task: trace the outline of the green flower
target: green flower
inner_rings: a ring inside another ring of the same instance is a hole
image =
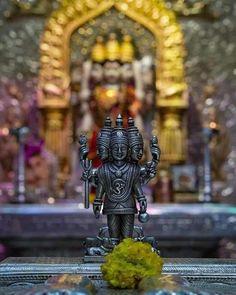
[[[113,251],[105,257],[105,263],[101,266],[101,270],[103,274],[104,278],[111,286],[124,289],[125,288],[136,288],[138,284],[142,278],[156,275],[160,275],[162,270],[163,262],[162,258],[155,252],[153,250],[150,244],[136,241],[130,238],[123,240],[119,245],[115,247]]]

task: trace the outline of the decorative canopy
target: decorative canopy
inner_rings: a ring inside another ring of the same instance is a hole
[[[183,60],[185,52],[183,44],[183,35],[179,25],[173,12],[166,7],[164,0],[155,1],[153,0],[131,0],[127,1],[121,0],[62,0],[59,8],[53,12],[46,25],[45,31],[43,35],[40,47],[41,53],[41,65],[39,85],[39,101],[41,106],[54,105],[53,101],[60,99],[62,104],[68,104],[70,93],[67,91],[70,81],[69,69],[70,65],[70,42],[71,34],[79,27],[91,19],[97,17],[113,7],[128,17],[141,24],[153,33],[157,41],[157,54],[159,57],[159,61],[157,69],[157,78],[156,85],[158,92],[158,105],[165,105],[165,98],[172,98],[171,103],[169,100],[168,104],[186,105],[186,101],[182,100],[182,95],[186,87],[184,75]],[[49,90],[53,89],[51,95]]]

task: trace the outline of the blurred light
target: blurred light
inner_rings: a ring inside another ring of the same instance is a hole
[[[1,128],[0,129],[0,136],[5,136],[9,135],[9,129],[5,127]]]
[[[79,209],[83,209],[84,208],[84,204],[83,203],[79,203],[78,206]]]
[[[233,188],[232,187],[228,187],[222,191],[222,196],[225,197],[226,197],[232,194],[233,192]]]
[[[152,57],[147,55],[143,57],[142,60],[142,64],[148,67],[150,67],[151,66],[153,62],[152,61]]]
[[[206,100],[206,104],[209,106],[213,104],[213,99],[211,98],[207,98]]]
[[[216,129],[217,125],[215,122],[210,122],[210,124],[209,125],[211,129]]]
[[[12,189],[10,189],[8,193],[9,196],[14,196],[14,190]]]
[[[54,204],[55,203],[55,199],[53,197],[49,197],[48,200],[49,205],[50,204]]]

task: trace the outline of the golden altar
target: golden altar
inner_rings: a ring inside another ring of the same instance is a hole
[[[99,17],[110,13],[113,26],[101,26],[101,31],[104,36],[112,33],[112,29],[125,31],[124,27],[126,19],[131,21],[130,28],[138,24],[141,29],[145,29],[153,38],[152,47],[154,53],[155,79],[154,84],[155,92],[154,103],[155,115],[151,123],[151,131],[159,136],[162,149],[162,157],[163,163],[173,163],[185,161],[186,155],[186,128],[185,111],[188,107],[187,88],[184,73],[184,58],[185,52],[182,31],[173,11],[168,9],[164,1],[134,0],[126,1],[118,0],[91,0],[75,1],[63,0],[58,8],[52,12],[47,21],[40,45],[40,71],[38,89],[38,99],[43,118],[42,133],[45,139],[48,149],[57,154],[60,161],[60,171],[67,174],[70,168],[69,159],[71,147],[71,137],[73,121],[73,112],[71,104],[71,40],[76,29],[89,33],[77,42],[81,45],[78,49],[86,60],[89,56],[89,50],[85,50],[85,43],[94,42],[96,35],[91,28]],[[134,29],[130,36],[135,40],[137,49],[142,38],[135,36]],[[113,17],[116,15],[121,18],[119,22]]]

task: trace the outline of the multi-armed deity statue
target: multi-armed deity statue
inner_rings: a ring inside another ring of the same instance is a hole
[[[147,201],[142,189],[141,185],[148,182],[156,173],[156,167],[159,162],[160,154],[157,138],[153,135],[150,146],[152,157],[151,161],[142,166],[139,163],[143,155],[143,138],[137,127],[135,127],[133,118],[128,118],[128,128],[123,127],[123,120],[121,115],[118,115],[115,128],[113,127],[110,118],[106,119],[104,128],[101,129],[97,138],[97,153],[102,163],[98,168],[93,169],[91,160],[87,158],[88,153],[87,140],[85,136],[80,136],[80,157],[81,163],[84,169],[83,178],[85,182],[85,207],[89,208],[89,184],[92,183],[96,188],[96,197],[93,204],[93,212],[98,219],[102,208],[102,213],[107,215],[107,220],[109,236],[109,240],[112,245],[116,245],[122,239],[133,236],[135,214],[138,213],[138,220],[143,223],[148,221],[147,206]],[[139,203],[139,211],[137,210],[136,201]]]
[[[80,98],[85,102],[89,99],[90,103],[91,117],[96,111],[96,115],[94,119],[97,126],[102,126],[103,120],[109,114],[110,118],[115,118],[120,112],[124,118],[125,117],[131,116],[137,121],[143,97],[142,78],[140,62],[135,60],[135,50],[133,46],[131,37],[128,35],[124,35],[122,42],[119,42],[115,33],[111,33],[105,43],[103,36],[98,36],[94,45],[91,50],[91,59],[83,63],[83,76],[81,82],[81,90],[79,94]],[[87,124],[91,120],[86,120]]]
[[[91,55],[89,59],[83,62],[80,76],[81,80],[79,90],[77,94],[79,100],[81,104],[81,116],[77,116],[79,121],[77,129],[88,134],[89,152],[89,157],[95,160],[94,165],[97,166],[96,157],[96,138],[99,130],[103,125],[105,118],[109,115],[114,121],[118,114],[122,115],[126,124],[128,117],[133,117],[136,125],[143,132],[146,122],[143,117],[148,113],[153,114],[154,99],[155,93],[153,88],[151,101],[149,104],[146,100],[149,96],[146,85],[148,76],[150,84],[154,85],[153,74],[153,68],[148,68],[152,75],[145,74],[146,80],[143,77],[146,63],[145,61],[136,59],[136,51],[131,36],[125,35],[119,37],[114,33],[110,33],[108,37],[98,36],[94,45],[91,49]]]

